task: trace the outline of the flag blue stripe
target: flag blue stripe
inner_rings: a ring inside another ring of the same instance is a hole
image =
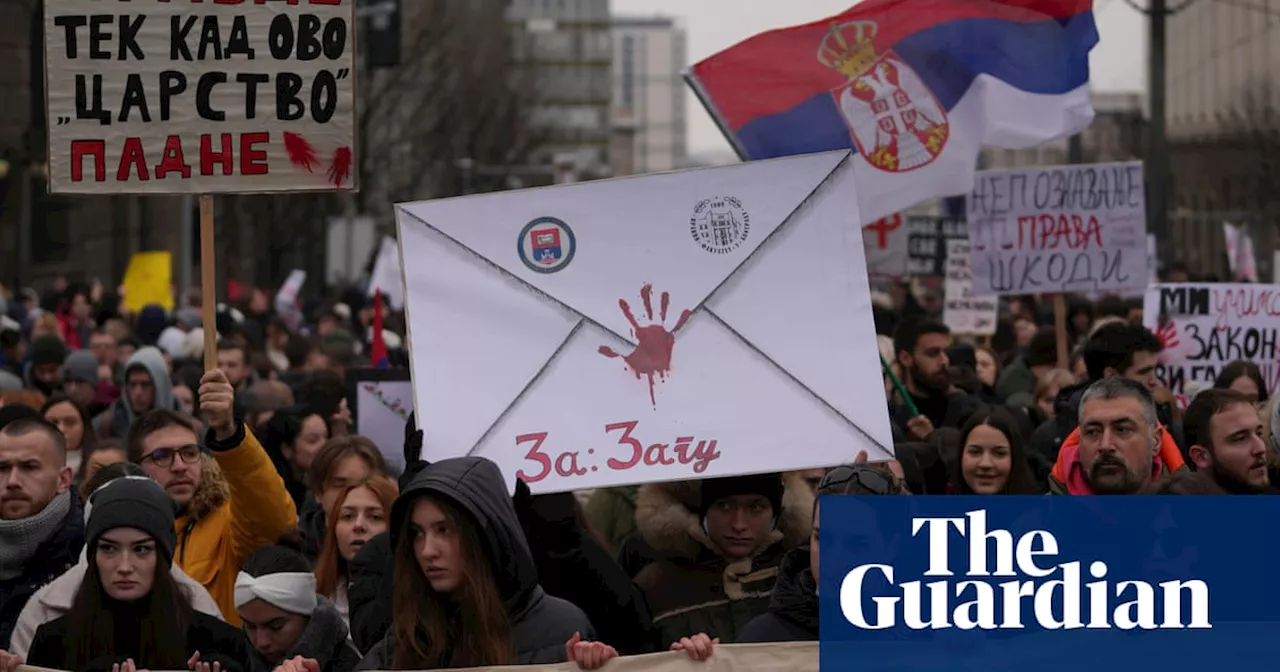
[[[1089,82],[1088,51],[1097,43],[1098,37],[1092,12],[1085,12],[1062,22],[1018,23],[992,19],[969,19],[946,22],[904,38],[893,47],[896,54],[911,66],[947,110],[952,109],[971,86],[977,76],[985,73],[1025,92],[1041,94],[1064,94]],[[783,113],[755,119],[738,130],[738,138],[751,160],[852,148],[849,131],[830,93],[825,91]]]

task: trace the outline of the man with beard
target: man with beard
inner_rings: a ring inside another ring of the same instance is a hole
[[[1110,376],[1094,383],[1082,394],[1079,410],[1079,428],[1063,446],[1049,482],[1051,493],[1075,495],[1128,495],[1146,493],[1165,474],[1183,467],[1179,451],[1157,419],[1154,399],[1145,385],[1117,376]]]
[[[1155,372],[1163,345],[1158,336],[1142,326],[1126,323],[1113,323],[1095,328],[1082,350],[1089,380],[1081,384],[1062,388],[1054,402],[1055,417],[1045,422],[1032,433],[1028,441],[1028,449],[1050,463],[1060,461],[1060,452],[1067,444],[1078,441],[1078,410],[1083,393],[1094,382],[1110,377],[1119,377],[1132,381],[1154,391],[1160,384]],[[1182,432],[1180,424],[1173,421],[1172,408],[1156,403],[1157,419],[1166,430],[1161,449],[1168,443],[1180,452],[1178,458],[1170,462],[1180,466],[1186,463],[1186,455],[1180,448],[1186,444],[1181,440]]]
[[[1267,445],[1263,437],[1264,429],[1256,408],[1242,393],[1229,389],[1209,389],[1197,394],[1184,413],[1183,424],[1189,446],[1189,455],[1198,472],[1206,475],[1229,494],[1261,494],[1268,491],[1270,484],[1267,461]]]
[[[76,563],[84,542],[83,505],[72,483],[73,473],[66,463],[66,442],[61,432],[34,412],[15,405],[4,410],[0,432],[0,649],[6,649],[20,613],[32,595]]]
[[[901,324],[894,332],[894,348],[899,365],[904,374],[903,382],[917,412],[913,414],[906,403],[895,405],[892,416],[896,425],[915,441],[925,441],[937,426],[958,427],[978,409],[979,401],[957,389],[950,379],[948,350],[952,341],[949,327],[937,322],[923,319],[910,319]]]

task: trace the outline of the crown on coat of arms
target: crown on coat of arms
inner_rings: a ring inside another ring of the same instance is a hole
[[[833,23],[828,33],[819,47],[817,57],[820,62],[852,79],[860,75],[870,68],[877,58],[873,42],[878,29],[874,21],[853,21],[842,24]]]

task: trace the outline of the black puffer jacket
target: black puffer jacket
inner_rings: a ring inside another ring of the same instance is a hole
[[[511,500],[507,495],[505,479],[496,464],[483,458],[466,457],[435,462],[421,471],[401,494],[392,509],[390,529],[392,533],[391,548],[395,547],[395,531],[400,529],[415,502],[423,495],[432,494],[447,497],[474,518],[481,533],[486,557],[492,562],[496,581],[509,615],[518,665],[550,664],[566,662],[565,643],[576,633],[593,640],[596,634],[583,611],[567,601],[547,595],[538,582],[537,570]],[[393,631],[367,653],[358,670],[387,670],[393,661],[396,644]]]
[[[283,661],[298,656],[318,661],[321,672],[352,672],[361,661],[361,655],[347,638],[348,628],[334,605],[322,596],[318,596],[318,604],[300,638],[291,650],[282,657],[281,661],[269,661],[254,649],[251,654],[249,672],[270,672],[278,667]]]
[[[734,643],[759,643],[805,641],[819,641],[819,607],[816,582],[810,567],[810,550],[807,546],[788,551],[782,560],[767,612],[750,621],[742,630]]]
[[[618,563],[614,561],[605,547],[586,530],[574,494],[569,492],[531,496],[527,484],[518,480],[515,507],[544,587],[548,593],[569,601],[583,610],[596,628],[598,639],[615,647],[623,656],[652,652],[652,639],[649,634],[652,623],[644,595]]]
[[[7,649],[13,632],[21,612],[33,594],[77,564],[84,542],[84,522],[83,501],[73,487],[68,492],[70,508],[52,535],[38,546],[33,554],[23,565],[22,574],[10,580],[0,580],[0,649]]]
[[[229,672],[246,672],[250,647],[242,631],[212,616],[194,611],[187,631],[186,656],[200,652],[202,662],[217,663],[221,670]],[[38,627],[27,660],[31,666],[65,670],[71,669],[67,639],[70,625],[69,616],[63,616]],[[116,632],[115,648],[111,654],[92,661],[83,672],[109,672],[116,665],[132,659],[140,670],[155,668],[158,661],[147,661],[137,650],[139,639],[136,619],[117,618],[118,627],[124,629]]]
[[[348,593],[350,632],[353,642],[362,654],[366,654],[390,631],[392,604],[394,590],[392,578],[393,556],[388,533],[384,532],[370,539],[360,550],[350,564],[349,571],[350,575]]]

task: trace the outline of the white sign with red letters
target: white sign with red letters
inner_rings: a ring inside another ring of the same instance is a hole
[[[220,193],[355,189],[357,180],[355,85],[355,0],[230,1],[174,0],[103,1],[99,0],[44,0],[45,67],[50,192],[57,193]]]
[[[876,460],[892,456],[892,437],[882,389],[878,359],[850,153],[834,152],[715,168],[397,205],[416,410],[424,435],[424,456],[430,460],[470,454],[490,458],[540,492],[821,467],[848,462],[863,448]]]

